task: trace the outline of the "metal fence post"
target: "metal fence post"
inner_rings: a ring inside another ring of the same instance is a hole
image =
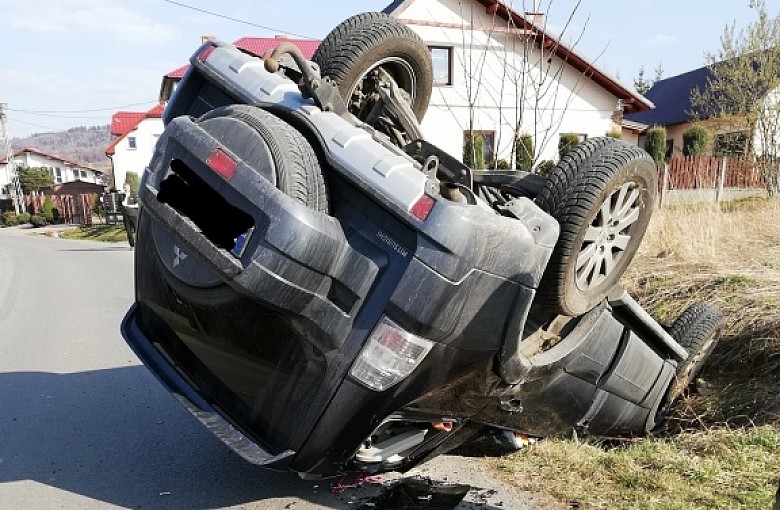
[[[721,164],[721,168],[716,196],[716,202],[720,203],[723,199],[724,188],[726,176],[727,158],[723,157]]]
[[[663,174],[661,194],[659,202],[660,207],[663,207],[665,200],[666,202],[669,185],[669,167],[668,163],[664,163],[663,168]]]

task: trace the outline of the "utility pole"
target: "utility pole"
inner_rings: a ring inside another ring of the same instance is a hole
[[[6,154],[6,178],[8,182],[8,189],[17,215],[26,210],[26,206],[16,170],[12,150],[8,138],[6,126],[6,115],[5,113],[6,103],[0,103],[0,131],[2,131],[2,136]]]

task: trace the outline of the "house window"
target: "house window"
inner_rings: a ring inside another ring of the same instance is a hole
[[[133,150],[137,149],[136,137],[128,137],[127,140],[127,145],[128,149]]]
[[[62,172],[60,167],[58,167],[54,169],[55,177],[55,181],[58,183],[62,183],[63,181],[62,176]]]
[[[87,177],[87,172],[83,170],[81,170],[80,173],[80,175],[82,179],[86,179]]]
[[[453,72],[453,47],[440,47],[430,46],[433,70],[433,84],[437,86],[448,86],[453,84],[452,76]]]
[[[744,131],[739,131],[737,132],[725,133],[716,135],[714,143],[714,154],[717,156],[742,156],[747,153],[748,145],[748,134]]]
[[[672,157],[674,153],[674,141],[673,139],[670,139],[666,140],[666,149],[665,158],[667,161],[672,158]]]
[[[475,130],[473,131],[464,131],[463,152],[463,161],[467,166],[480,169],[492,167],[495,154],[495,131]],[[479,161],[474,151],[478,146],[481,141],[483,161]]]

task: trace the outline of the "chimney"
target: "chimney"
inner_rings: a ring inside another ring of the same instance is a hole
[[[202,35],[201,38],[201,44],[202,44],[208,41],[214,41],[217,39],[216,35]]]
[[[530,21],[535,25],[539,27],[542,27],[544,23],[544,12],[525,12],[525,18]]]

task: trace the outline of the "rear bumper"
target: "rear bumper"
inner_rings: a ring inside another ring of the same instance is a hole
[[[225,419],[196,389],[176,368],[175,362],[169,357],[164,356],[155,346],[156,342],[145,334],[139,323],[139,310],[137,304],[132,306],[122,321],[121,330],[123,336],[131,348],[142,362],[180,403],[212,433],[243,458],[251,463],[270,467],[283,468],[288,464],[295,452],[288,450],[275,455],[271,453],[246,436]]]

